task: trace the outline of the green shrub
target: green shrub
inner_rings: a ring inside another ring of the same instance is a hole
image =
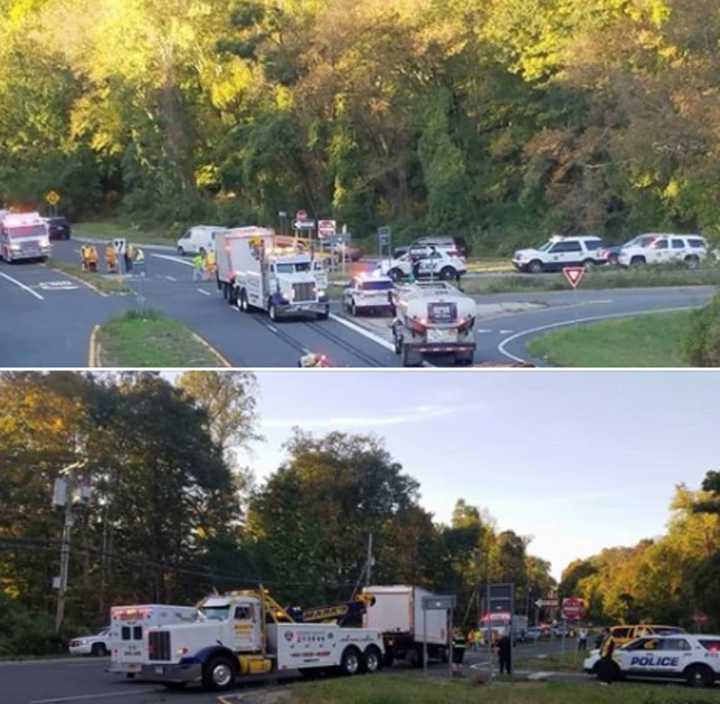
[[[710,303],[703,308],[692,313],[691,329],[685,344],[685,352],[687,360],[692,366],[703,367],[715,367],[720,366],[720,294],[716,294]]]

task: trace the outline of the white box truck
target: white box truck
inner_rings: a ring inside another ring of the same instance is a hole
[[[376,629],[382,632],[385,649],[385,664],[389,666],[396,660],[402,659],[417,667],[421,667],[423,663],[424,644],[426,643],[428,660],[433,659],[447,662],[449,651],[449,613],[445,610],[429,610],[423,613],[422,602],[423,598],[437,596],[431,592],[416,586],[396,585],[394,586],[369,586],[363,589],[363,593],[374,597],[374,602],[370,602],[366,609],[363,624],[366,628]]]
[[[311,253],[294,242],[293,238],[277,236],[270,230],[258,227],[243,227],[216,234],[217,285],[228,302],[246,312],[255,309],[267,311],[273,321],[283,316],[310,313],[320,319],[326,319],[329,315],[329,299],[327,293],[327,276],[321,263],[315,260]]]
[[[131,677],[141,672],[143,663],[148,659],[148,633],[149,629],[166,625],[184,623],[191,623],[198,618],[199,612],[195,607],[157,604],[143,604],[139,605],[115,606],[111,610],[110,638],[109,642],[111,662],[108,672],[124,674]]]

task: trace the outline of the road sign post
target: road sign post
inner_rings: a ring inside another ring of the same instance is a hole
[[[46,194],[45,199],[50,207],[50,216],[57,216],[57,207],[61,199],[61,197],[56,191],[52,190]]]

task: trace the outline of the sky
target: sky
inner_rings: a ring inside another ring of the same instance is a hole
[[[457,498],[489,510],[499,527],[532,537],[529,552],[550,561],[556,579],[571,560],[595,554],[606,546],[629,545],[664,532],[676,484],[683,483],[697,490],[707,470],[718,467],[717,439],[720,404],[720,372],[680,371],[625,372],[621,371],[446,372],[425,370],[418,372],[325,371],[318,373],[291,371],[258,372],[261,431],[266,441],[256,444],[248,460],[259,483],[277,468],[285,456],[282,446],[296,426],[319,436],[335,430],[381,436],[394,459],[420,483],[421,503],[438,521],[449,522]]]

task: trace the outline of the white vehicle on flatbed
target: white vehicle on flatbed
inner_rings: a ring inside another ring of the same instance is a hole
[[[381,632],[364,628],[346,628],[333,624],[296,623],[265,591],[236,591],[220,596],[209,596],[198,605],[200,620],[192,624],[172,625],[150,630],[148,634],[148,658],[143,662],[142,677],[161,682],[170,688],[180,688],[189,683],[200,683],[206,690],[223,690],[230,688],[238,678],[246,675],[298,670],[305,675],[325,670],[337,670],[346,675],[380,670],[383,662],[384,648]]]
[[[678,633],[680,634],[643,636],[615,649],[612,656],[615,680],[627,677],[676,679],[684,680],[692,686],[711,686],[720,679],[720,635]],[[592,675],[597,673],[601,658],[599,649],[591,650],[584,663],[584,670]]]
[[[198,619],[198,610],[194,607],[158,604],[144,604],[142,605],[114,606],[111,610],[111,621],[109,643],[111,658],[110,672],[121,673],[131,676],[141,672],[143,662],[148,658],[148,642],[147,633],[150,628],[179,623],[189,623]]]
[[[453,250],[448,250],[434,245],[412,246],[407,252],[396,258],[380,261],[375,270],[380,274],[386,276],[397,282],[412,276],[419,279],[459,280],[467,271],[466,260]]]
[[[39,213],[14,213],[6,211],[0,211],[0,258],[9,263],[16,261],[36,258],[44,260],[49,256],[51,248],[49,236],[49,226]]]
[[[375,600],[368,604],[363,619],[363,626],[381,631],[383,636],[385,648],[385,663],[388,667],[396,660],[406,660],[414,666],[418,667],[422,665],[425,642],[427,646],[428,659],[438,659],[446,662],[449,654],[449,640],[450,634],[448,612],[444,610],[428,610],[424,616],[422,606],[422,598],[436,596],[431,592],[418,587],[402,585],[394,586],[369,586],[363,589],[363,594],[372,596]]]
[[[474,300],[446,282],[419,282],[397,287],[394,296],[396,315],[392,328],[395,352],[401,355],[403,366],[420,366],[425,355],[441,354],[454,356],[457,363],[472,365],[476,348],[474,329],[477,307]]]
[[[267,311],[272,321],[284,316],[305,313],[313,314],[319,319],[327,319],[329,315],[329,299],[326,292],[327,275],[321,263],[303,248],[295,245],[292,238],[277,236],[270,230],[258,227],[243,227],[216,234],[217,285],[228,302],[246,312],[254,308]]]

